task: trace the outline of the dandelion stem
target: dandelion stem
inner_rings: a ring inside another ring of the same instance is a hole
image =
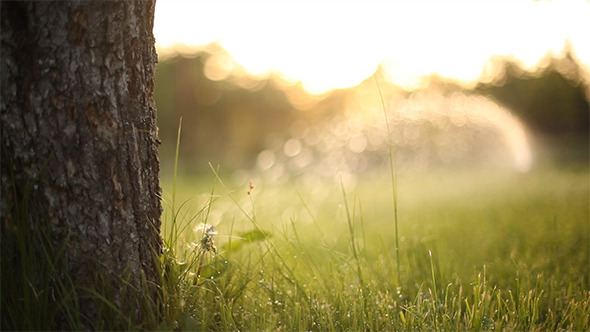
[[[204,264],[204,260],[206,251],[204,250],[202,250],[198,269],[197,270],[196,276],[195,285],[199,283],[198,282],[200,278],[202,268]]]

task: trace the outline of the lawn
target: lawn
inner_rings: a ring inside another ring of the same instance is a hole
[[[293,179],[270,184],[263,174],[251,174],[252,181],[231,181],[232,176],[221,171],[200,176],[178,175],[174,191],[173,177],[163,177],[165,204],[163,232],[168,251],[163,257],[166,266],[165,279],[166,321],[159,327],[186,330],[413,330],[590,330],[589,251],[589,169],[584,167],[539,167],[524,175],[508,170],[442,170],[419,173],[400,172],[397,177],[397,236],[391,178],[387,173],[371,173],[351,179]],[[213,236],[217,252],[204,245],[204,237]],[[204,234],[202,223],[216,226],[216,234]]]

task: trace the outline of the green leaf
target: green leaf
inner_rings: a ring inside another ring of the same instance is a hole
[[[250,243],[264,240],[270,237],[272,235],[268,232],[264,231],[256,229],[258,230],[253,230],[241,233],[237,235],[238,239],[234,239],[231,241],[221,246],[224,251],[236,251],[240,249],[244,245]]]

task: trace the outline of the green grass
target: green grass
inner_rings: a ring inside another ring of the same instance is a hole
[[[329,181],[312,185],[296,181],[275,185],[265,183],[262,174],[254,180],[255,187],[248,196],[249,184],[230,184],[224,174],[201,177],[181,176],[176,185],[174,212],[169,204],[164,213],[163,233],[176,256],[168,256],[168,268],[176,270],[169,277],[167,316],[160,329],[199,330],[488,330],[501,328],[511,330],[589,330],[590,304],[589,277],[589,173],[587,166],[576,169],[539,169],[526,174],[499,171],[433,172],[426,174],[399,174],[397,180],[399,257],[396,256],[396,225],[391,222],[391,175],[372,174],[359,179],[355,187]],[[202,276],[198,281],[195,275],[201,251],[193,244],[201,240],[202,234],[193,229],[203,222],[215,225],[219,233],[215,238],[219,253],[206,252]],[[171,197],[172,179],[163,179],[165,197]],[[176,237],[168,236],[176,228]]]

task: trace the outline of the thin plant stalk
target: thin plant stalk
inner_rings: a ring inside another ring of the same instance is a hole
[[[432,303],[433,315],[433,323],[436,327],[438,316],[438,304],[439,306],[438,300],[437,279],[436,281],[435,273],[434,264],[431,250],[428,251],[429,255],[431,271],[431,274],[433,286],[432,292],[434,293],[432,295],[433,299]]]
[[[433,286],[434,296],[434,300],[436,303],[437,299],[437,293],[438,295],[437,287],[437,283],[435,275],[434,263],[433,261],[432,252],[430,249],[428,253],[429,255],[430,264],[431,270],[431,275]]]
[[[180,141],[182,125],[182,116],[179,121],[178,131],[177,134],[177,138],[175,154],[174,169],[173,183],[172,200],[172,207],[174,213],[175,196],[176,194],[177,173],[178,167],[179,153]]]
[[[401,274],[400,264],[399,247],[398,217],[397,198],[397,181],[395,169],[395,162],[393,145],[391,135],[392,137],[387,113],[381,88],[379,83],[376,77],[374,76],[375,83],[376,83],[384,115],[386,127],[389,151],[390,171],[391,175],[392,187],[392,194],[394,215],[395,237],[396,268],[397,272],[396,279],[398,286],[401,286],[400,278]]]
[[[175,209],[175,203],[177,176],[179,155],[180,139],[181,135],[182,121],[182,116],[179,121],[176,146],[174,166],[173,184],[172,195],[172,204],[171,208],[172,214],[172,230],[171,234],[173,240],[178,238],[178,227],[176,222],[177,216],[177,212]],[[173,248],[176,244],[175,242],[170,249],[175,250]]]
[[[201,252],[199,264],[198,269],[196,275],[195,285],[196,283],[197,285],[200,278],[202,268],[204,264],[205,252],[203,249]]]
[[[357,247],[355,243],[355,238],[353,220],[354,216],[350,212],[347,199],[346,192],[341,178],[340,180],[341,184],[341,188],[344,200],[344,204],[346,212],[349,229],[349,233],[351,240],[351,247],[354,259],[355,259],[357,267],[357,271],[360,285],[365,292],[365,286],[362,274],[361,265],[359,256],[357,252]]]

